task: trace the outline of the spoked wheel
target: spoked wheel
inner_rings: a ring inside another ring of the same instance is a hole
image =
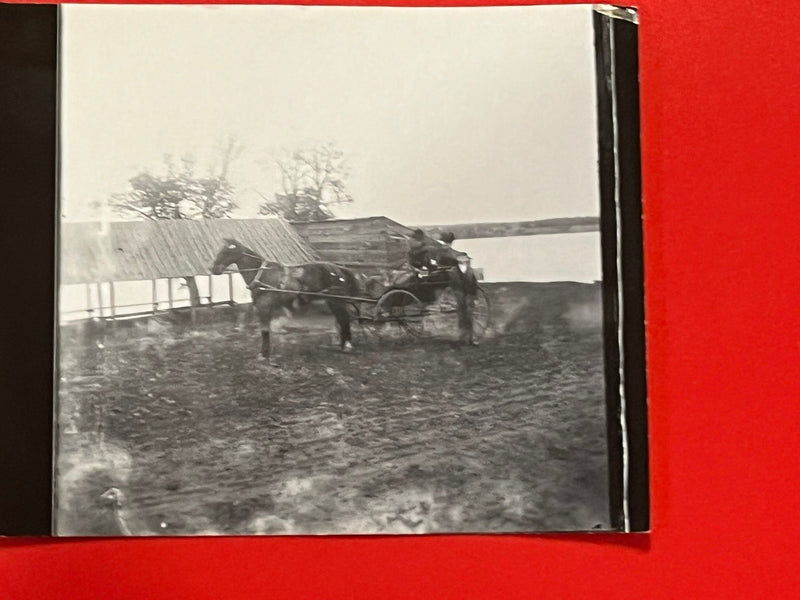
[[[459,316],[459,295],[453,288],[447,287],[441,293],[435,302],[428,307],[425,319],[425,332],[429,335],[434,335],[443,339],[457,340],[462,337]],[[484,336],[490,325],[490,305],[488,295],[479,287],[475,296],[466,298],[468,304],[467,309],[471,314],[471,323],[473,340],[477,341]]]
[[[386,332],[394,335],[405,333],[418,336],[423,334],[424,326],[423,320],[425,313],[425,306],[414,294],[402,289],[394,289],[382,295],[375,307],[374,318],[372,326],[382,330],[381,336]]]
[[[358,329],[363,337],[360,341],[363,342],[373,339],[379,339],[384,336],[387,331],[381,324],[376,322],[374,318],[374,304],[355,304],[351,305],[355,308],[353,315],[352,321],[358,324]]]

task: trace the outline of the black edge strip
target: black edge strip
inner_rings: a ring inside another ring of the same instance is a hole
[[[0,498],[0,535],[51,535],[53,389],[54,239],[56,173],[57,29],[57,7],[50,5],[0,5],[0,163],[0,179],[3,183],[3,215],[0,242],[7,281],[1,296],[0,329]]]
[[[624,391],[625,395],[628,449],[628,497],[629,525],[631,531],[648,531],[650,527],[649,469],[646,368],[642,207],[639,65],[637,24],[614,18],[615,80],[616,85],[619,183],[622,250]]]
[[[600,221],[602,250],[604,358],[608,462],[608,478],[610,521],[612,529],[624,530],[623,499],[624,495],[622,431],[620,425],[620,350],[618,340],[618,317],[617,230],[615,197],[616,189],[616,179],[614,150],[615,136],[611,82],[612,63],[610,35],[610,19],[598,13],[593,13],[595,38],[599,152],[598,161],[600,188]]]

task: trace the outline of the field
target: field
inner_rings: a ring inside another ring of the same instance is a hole
[[[290,321],[274,341],[275,365],[256,360],[259,329],[239,316],[239,327],[219,308],[215,318],[191,327],[153,321],[145,326],[115,328],[99,336],[63,329],[60,370],[57,528],[60,534],[118,534],[117,519],[124,518],[133,534],[366,533],[495,532],[608,528],[604,395],[599,284],[487,284],[493,304],[493,329],[478,348],[464,348],[442,339],[376,338],[357,331],[355,353],[343,354],[331,343],[332,319],[320,316]],[[114,485],[125,495],[117,517],[100,495]]]

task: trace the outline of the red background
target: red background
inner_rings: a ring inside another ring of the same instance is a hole
[[[797,235],[800,114],[800,14],[788,1],[731,2],[722,0],[642,0],[640,6],[641,82],[650,401],[653,529],[649,536],[458,536],[290,539],[250,538],[104,541],[0,540],[0,598],[209,598],[298,597],[302,598],[627,597],[794,597],[800,584],[800,568],[795,563],[796,536],[800,533],[798,382],[800,317],[797,288],[800,269]]]

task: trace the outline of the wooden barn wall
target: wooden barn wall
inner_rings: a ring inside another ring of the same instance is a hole
[[[408,243],[404,236],[409,235],[410,229],[386,219],[376,219],[372,220],[360,219],[309,223],[293,223],[294,227],[322,259],[365,272],[378,272],[402,267],[408,251]]]

